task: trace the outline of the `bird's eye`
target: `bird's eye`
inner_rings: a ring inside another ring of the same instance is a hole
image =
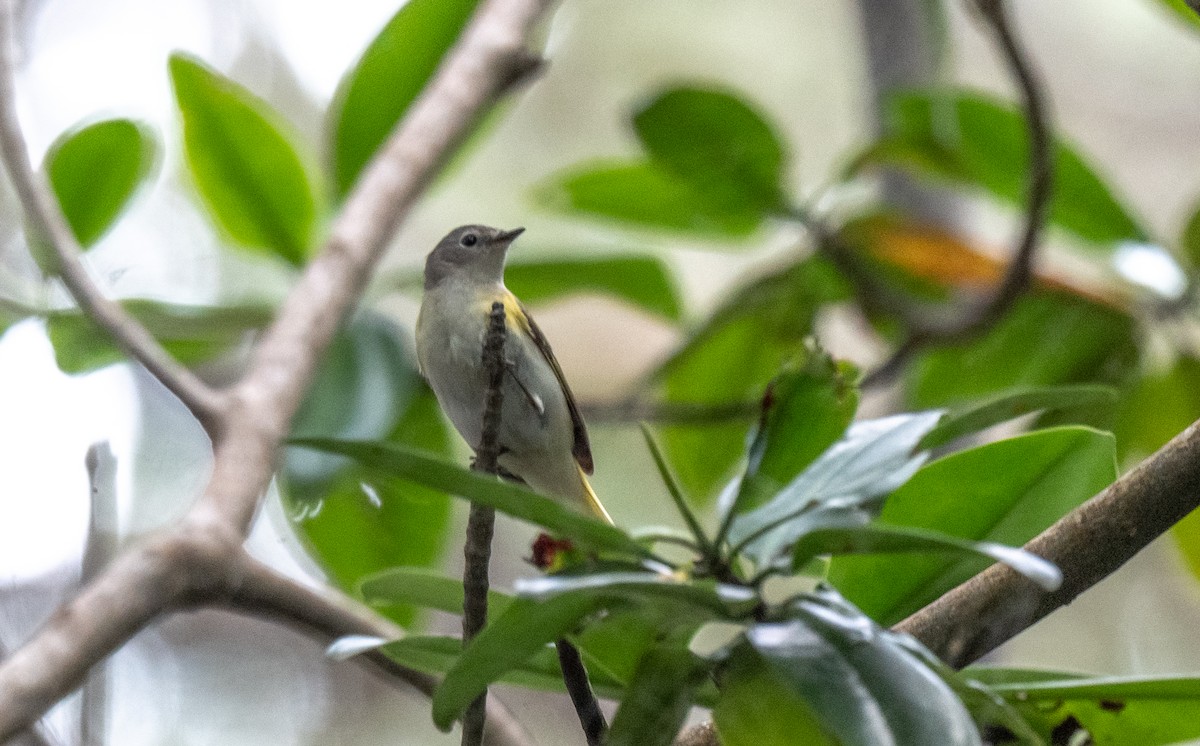
[[[478,236],[473,233],[466,233],[460,240],[460,244],[465,247],[473,247],[478,241]]]

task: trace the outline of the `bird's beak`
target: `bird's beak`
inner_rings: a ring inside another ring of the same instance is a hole
[[[494,237],[494,242],[508,244],[515,240],[520,235],[526,230],[522,226],[514,229],[500,232]]]

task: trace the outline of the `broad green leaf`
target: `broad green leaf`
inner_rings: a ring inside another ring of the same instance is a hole
[[[722,204],[743,204],[766,213],[776,209],[785,201],[782,184],[785,155],[781,140],[759,113],[733,93],[708,88],[676,87],[657,94],[634,114],[633,123],[639,138],[652,159],[691,184],[711,201]]]
[[[929,530],[964,539],[1019,546],[1108,485],[1116,476],[1113,437],[1085,427],[1065,427],[1043,430],[956,453],[928,464],[887,500],[879,517],[880,523]],[[834,557],[827,578],[853,603],[881,624],[892,625],[985,568],[988,560],[908,555]]]
[[[608,256],[509,261],[505,270],[505,284],[524,302],[531,305],[576,293],[587,292],[609,295],[627,302],[643,310],[672,321],[679,321],[683,309],[678,291],[665,263],[656,257],[641,255],[616,255]]]
[[[501,481],[492,476],[474,472],[413,449],[389,443],[365,441],[342,441],[326,438],[292,438],[289,445],[315,449],[350,457],[375,472],[459,496],[479,504],[492,507],[513,517],[541,526],[591,548],[608,550],[634,556],[644,556],[648,551],[620,529],[574,511],[518,485]]]
[[[1025,201],[1028,157],[1028,140],[1023,115],[1012,105],[975,92],[930,90],[907,92],[896,96],[888,106],[886,146],[879,154],[883,160],[897,161],[932,175],[985,190],[998,199],[1020,208]],[[1080,154],[1070,145],[1060,140],[1054,147],[1055,179],[1048,218],[1052,223],[1093,244],[1106,247],[1125,241],[1147,241],[1149,236],[1130,211]]]
[[[728,669],[714,716],[725,746],[770,746],[799,743],[824,743],[852,746],[979,745],[981,738],[962,703],[936,673],[912,656],[896,635],[876,626],[830,591],[803,597],[790,610],[793,618],[787,622],[757,624],[746,631],[744,640],[730,651]],[[803,737],[779,729],[781,721],[799,730]],[[757,699],[772,705],[772,711],[765,711]]]
[[[602,608],[605,602],[604,596],[590,593],[566,593],[543,600],[518,598],[500,615],[494,618],[482,632],[472,640],[451,668],[433,695],[432,712],[435,725],[446,731],[469,704],[491,683],[519,666],[548,644],[567,635],[587,616]]]
[[[298,266],[305,262],[316,243],[318,222],[323,206],[319,187],[308,167],[308,160],[297,151],[296,139],[269,104],[188,54],[174,53],[169,62],[171,78],[183,123],[184,148],[187,162],[199,194],[215,223],[230,239],[248,249],[272,254]]]
[[[449,528],[451,507],[449,497],[442,491],[385,477],[338,456],[292,449],[285,453],[282,489],[297,534],[314,560],[341,589],[354,594],[364,578],[396,566],[428,566],[440,557]],[[336,337],[293,424],[293,431],[342,437],[378,438],[401,444],[415,444],[449,455],[452,440],[432,394],[420,379],[398,326],[383,318],[362,313]],[[415,620],[415,606],[399,600],[379,607],[397,621],[408,626]]]
[[[768,388],[759,428],[749,451],[748,465],[732,508],[733,512],[744,512],[767,502],[804,470],[809,464],[844,435],[857,410],[858,391],[854,383],[855,371],[839,365],[825,352],[814,345],[805,351],[803,358],[788,365]]]
[[[803,341],[812,330],[813,318],[822,305],[844,299],[849,291],[843,279],[823,260],[810,258],[787,266],[751,282],[732,295],[713,314],[656,373],[667,401],[691,405],[721,405],[760,400],[767,384],[780,372],[781,366],[803,349]],[[727,420],[704,425],[670,426],[662,428],[663,445],[669,461],[686,493],[702,501],[711,498],[718,487],[730,478],[737,463],[745,454],[749,422]]]
[[[538,204],[557,211],[610,220],[635,226],[688,233],[707,238],[739,239],[749,236],[763,222],[761,211],[742,203],[716,201],[687,181],[653,161],[603,162],[584,165],[556,175],[535,189],[534,198]]]
[[[254,305],[214,307],[188,306],[140,299],[122,301],[123,308],[140,322],[176,359],[186,364],[195,364],[211,359],[234,348],[243,342],[248,334],[267,325],[273,316],[275,309]],[[47,318],[47,332],[54,349],[57,366],[64,372],[73,374],[86,372],[126,360],[125,355],[111,340],[107,332],[76,310],[52,312]]]
[[[921,355],[910,368],[907,383],[910,407],[918,408],[956,404],[1015,387],[1037,387],[1080,382],[1123,383],[1135,369],[1138,357],[1138,335],[1133,320],[1124,313],[1069,295],[1047,291],[1037,291],[1023,296],[999,322],[980,337],[970,341],[933,350]]]
[[[410,636],[387,644],[381,648],[383,653],[401,665],[429,673],[444,674],[452,668],[462,652],[462,641],[456,637]],[[502,675],[498,681],[534,689],[560,692],[564,691],[561,670],[556,656],[552,649],[543,648]],[[613,699],[619,698],[623,689],[623,684],[589,667],[589,679],[598,696]]]
[[[927,454],[915,451],[920,441],[940,420],[942,412],[934,411],[899,415],[856,423],[849,428],[844,436],[768,502],[734,519],[729,532],[730,542],[744,550],[762,568],[771,565],[811,528],[817,527],[826,511],[859,513],[866,519],[876,512],[881,499],[907,482],[925,461]]]
[[[614,719],[606,740],[606,746],[669,746],[674,740],[690,709],[694,690],[706,680],[709,665],[691,653],[686,646],[665,643],[651,648],[641,660]]]
[[[339,197],[347,194],[363,168],[384,141],[435,72],[446,52],[457,39],[478,4],[478,0],[408,0],[370,44],[354,67],[342,81],[332,107],[331,134],[334,179]]]
[[[1187,0],[1158,0],[1159,4],[1171,11],[1175,16],[1194,31],[1200,31],[1200,15],[1198,15],[1194,5],[1188,3]]]
[[[1062,743],[1080,729],[1091,735],[1088,742],[1097,746],[1122,746],[1129,743],[1144,746],[1162,746],[1200,738],[1200,679],[1179,677],[1113,677],[1087,678],[1049,672],[1004,670],[1000,676],[989,675],[986,669],[969,669],[963,674],[970,678],[979,677],[993,690],[1007,699],[1048,739],[1055,733]]]
[[[1188,259],[1193,271],[1200,266],[1200,202],[1194,208],[1182,231],[1179,242],[1182,255]]]
[[[933,449],[951,442],[965,435],[978,432],[992,426],[1033,412],[1066,409],[1082,406],[1116,403],[1117,391],[1109,386],[1086,384],[1023,388],[1002,392],[959,407],[950,411],[944,420],[928,434],[922,444],[922,448]]]
[[[817,555],[877,554],[909,552],[973,556],[1003,563],[1032,580],[1048,591],[1056,590],[1062,582],[1061,572],[1051,563],[1024,550],[990,542],[979,542],[960,539],[933,531],[874,523],[865,525],[831,526],[817,528],[805,534],[795,545],[793,551],[793,569],[799,569]]]
[[[66,220],[80,245],[87,249],[105,234],[140,187],[152,173],[158,162],[156,137],[146,126],[128,119],[110,119],[89,124],[64,133],[50,146],[42,165]]]
[[[363,601],[373,606],[383,607],[401,604],[408,604],[421,608],[427,608],[458,615],[462,615],[464,593],[461,579],[449,578],[432,569],[412,567],[394,567],[366,577],[359,583],[358,592]],[[489,615],[501,615],[514,598],[491,588],[488,593]]]

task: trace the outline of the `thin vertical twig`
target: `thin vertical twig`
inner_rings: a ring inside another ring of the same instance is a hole
[[[567,639],[559,639],[556,643],[556,648],[564,683],[580,721],[588,746],[601,746],[608,731],[608,725],[590,683],[587,672],[579,652]]]
[[[107,440],[93,444],[88,450],[85,460],[89,481],[91,510],[87,537],[81,564],[81,584],[89,583],[103,570],[115,555],[117,548],[116,534],[117,520],[116,489],[115,485],[116,459]],[[107,662],[100,662],[90,670],[81,691],[80,712],[80,739],[82,746],[102,746],[106,741],[108,710],[109,671]]]
[[[504,348],[506,336],[506,316],[503,302],[495,302],[492,306],[482,351],[482,363],[487,379],[487,391],[484,403],[481,434],[473,469],[497,475],[500,446],[498,437],[503,403]],[[488,612],[489,566],[495,518],[494,508],[471,504],[465,544],[463,637],[464,646],[486,626]],[[462,746],[479,746],[482,742],[485,720],[487,694],[486,690],[466,710],[463,717]]]

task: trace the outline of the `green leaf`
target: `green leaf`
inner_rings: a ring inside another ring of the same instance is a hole
[[[251,305],[218,307],[188,306],[140,299],[122,301],[122,307],[141,323],[176,359],[185,364],[196,364],[213,358],[236,347],[244,341],[247,335],[269,323],[275,311],[271,308]],[[109,334],[75,309],[50,313],[47,318],[47,333],[54,348],[56,363],[63,372],[72,374],[83,373],[126,360],[124,353],[111,341]]]
[[[1200,203],[1197,203],[1183,229],[1179,242],[1183,255],[1187,257],[1192,268],[1200,267]]]
[[[1113,403],[1117,400],[1116,390],[1109,386],[1086,384],[1023,388],[1001,392],[978,400],[952,410],[940,424],[926,436],[921,445],[927,449],[933,449],[951,442],[965,435],[978,432],[994,425],[1034,412]]]
[[[996,198],[1019,208],[1025,204],[1028,155],[1028,139],[1023,114],[1012,105],[982,94],[958,90],[909,91],[893,98],[888,107],[886,145],[878,151],[879,157],[945,179],[983,189]],[[1128,209],[1074,147],[1060,140],[1054,145],[1055,179],[1048,217],[1050,222],[1093,244],[1108,247],[1124,241],[1148,241],[1148,234]]]
[[[505,270],[505,284],[525,303],[531,305],[573,294],[587,292],[609,295],[627,302],[645,311],[672,321],[680,321],[682,304],[673,280],[664,262],[655,257],[639,255],[615,255],[610,256],[514,261],[508,263]]]
[[[597,611],[604,605],[605,599],[597,594],[585,593],[565,593],[542,601],[524,598],[517,598],[503,614],[495,617],[481,633],[473,639],[457,660],[433,695],[432,712],[435,725],[447,731],[465,708],[495,680],[520,665],[548,644],[563,637],[577,626],[583,618]]]
[[[914,452],[920,441],[940,420],[942,412],[935,411],[900,415],[855,423],[844,436],[767,503],[734,519],[729,532],[730,543],[743,549],[762,569],[772,564],[811,528],[817,527],[827,511],[858,514],[865,518],[875,513],[879,500],[906,483],[924,462],[927,454]]]
[[[407,604],[457,615],[462,615],[464,593],[461,579],[448,578],[433,569],[412,567],[393,567],[365,577],[359,584],[358,591],[360,597],[368,604],[379,607]],[[488,593],[488,607],[490,615],[500,615],[513,602],[513,596],[491,589]]]
[[[146,126],[128,119],[110,119],[79,127],[61,135],[49,148],[44,158],[43,167],[63,213],[79,244],[85,248],[91,246],[105,234],[139,188],[153,172],[158,162],[156,137]]]
[[[666,600],[679,602],[691,606],[693,615],[701,611],[729,619],[738,619],[751,612],[759,603],[758,594],[752,589],[744,586],[719,583],[709,580],[688,580],[669,575],[647,572],[613,572],[588,574],[576,576],[555,575],[517,580],[516,589],[519,596],[542,600],[568,593],[587,593],[604,597],[637,600]]]
[[[831,526],[818,528],[807,533],[795,544],[793,551],[793,568],[798,570],[818,555],[871,554],[909,552],[975,556],[982,557],[989,562],[998,561],[1008,565],[1048,591],[1056,590],[1062,582],[1061,572],[1051,563],[1024,550],[989,542],[978,542],[959,539],[938,532],[873,523],[862,525]]]
[[[1079,382],[1122,382],[1135,370],[1138,357],[1137,332],[1132,318],[1121,312],[1069,295],[1040,290],[1020,298],[1008,314],[982,336],[971,341],[926,352],[910,367],[908,379],[909,405],[918,408],[954,404],[1015,387],[1037,387]]]
[[[323,209],[319,188],[295,144],[295,139],[276,112],[265,102],[193,57],[175,52],[169,61],[171,78],[183,122],[184,149],[189,168],[201,198],[215,223],[230,239],[246,248],[279,256],[294,265],[302,265],[316,244],[318,219]]]
[[[384,645],[381,649],[384,654],[401,665],[429,673],[444,674],[454,666],[462,652],[462,641],[456,637],[410,636]],[[539,690],[564,692],[561,670],[556,655],[552,650],[543,648],[502,675],[497,681]],[[621,697],[623,685],[600,671],[589,669],[589,679],[598,696],[614,699]]]
[[[332,110],[331,138],[334,179],[339,197],[345,197],[366,164],[378,149],[435,72],[446,52],[459,36],[477,5],[479,0],[410,0],[398,11],[370,44],[354,67],[341,82]]]
[[[856,372],[838,365],[825,351],[813,345],[805,353],[802,359],[792,362],[769,386],[760,426],[749,451],[749,462],[732,510],[735,514],[764,504],[799,475],[809,464],[844,435],[857,410],[858,391],[854,383]]]
[[[535,189],[533,197],[538,204],[557,211],[607,219],[636,226],[694,234],[704,238],[731,239],[745,238],[754,232],[762,221],[762,212],[745,204],[715,201],[687,181],[673,174],[660,165],[649,161],[589,163],[556,175]]]
[[[1182,21],[1194,31],[1200,31],[1200,17],[1194,7],[1185,0],[1158,0],[1159,4],[1166,8],[1174,14],[1176,18]]]
[[[1109,484],[1116,476],[1113,437],[1085,427],[1064,427],[1040,431],[956,453],[927,465],[886,501],[879,519],[880,523],[931,530],[963,539],[1019,546]],[[849,600],[881,624],[891,625],[982,570],[989,563],[985,560],[906,555],[882,556],[834,557],[827,577]]]
[[[290,439],[289,445],[316,449],[349,457],[377,472],[462,497],[478,504],[489,506],[516,518],[541,526],[594,549],[604,549],[639,557],[647,554],[646,550],[620,529],[574,511],[518,485],[500,481],[494,477],[471,471],[413,449],[387,443],[306,437]]]
[[[686,496],[668,465],[665,457],[648,423],[642,422],[640,426],[645,441],[655,464],[677,510],[687,526],[690,533],[682,536],[683,540],[694,544],[701,554],[712,557],[713,546],[697,517],[688,504]],[[652,541],[667,537],[671,534],[653,530],[649,537]],[[647,534],[643,532],[636,537],[644,541]]]
[[[636,111],[633,121],[636,132],[652,159],[691,184],[710,201],[721,204],[743,204],[766,213],[785,203],[782,186],[785,155],[781,140],[760,114],[744,101],[730,92],[698,87],[674,87],[659,93]]]
[[[747,284],[729,298],[656,373],[668,401],[688,405],[722,405],[759,400],[767,383],[777,375],[784,364],[803,349],[803,339],[811,333],[813,320],[821,305],[847,298],[848,290],[844,281],[825,260],[810,258],[784,267]],[[726,421],[702,425],[672,426],[662,428],[663,444],[668,459],[686,492],[702,501],[708,499],[732,475],[735,464],[745,455],[748,421]]]
[[[355,594],[364,578],[397,566],[428,566],[440,557],[450,524],[451,503],[445,492],[375,474],[339,456],[292,449],[285,453],[281,487],[296,533],[311,556],[339,588]],[[322,433],[340,437],[378,438],[401,444],[416,444],[449,455],[452,441],[434,397],[421,380],[398,326],[381,317],[361,313],[336,337],[293,424],[293,432]],[[415,620],[415,606],[398,600],[379,607],[397,622],[408,626]]]
[[[968,669],[963,675],[973,678],[979,677],[993,690],[1006,698],[1048,739],[1053,732],[1071,736],[1071,724],[1084,729],[1096,746],[1118,746],[1126,744],[1156,746],[1179,743],[1200,737],[1200,679],[1189,677],[1112,677],[1086,678],[1056,673],[1004,670],[997,678],[984,669]]]
[[[727,669],[714,715],[722,741],[727,746],[770,746],[803,743],[873,746],[879,744],[918,746],[925,744],[976,746],[982,742],[970,717],[951,689],[931,670],[911,655],[898,636],[878,627],[828,590],[798,600],[790,610],[794,618],[787,622],[757,624],[746,631],[744,640],[729,651]]]
[[[667,643],[653,647],[642,658],[614,719],[605,742],[607,746],[669,746],[674,740],[689,712],[694,691],[706,680],[709,666],[684,647]]]

